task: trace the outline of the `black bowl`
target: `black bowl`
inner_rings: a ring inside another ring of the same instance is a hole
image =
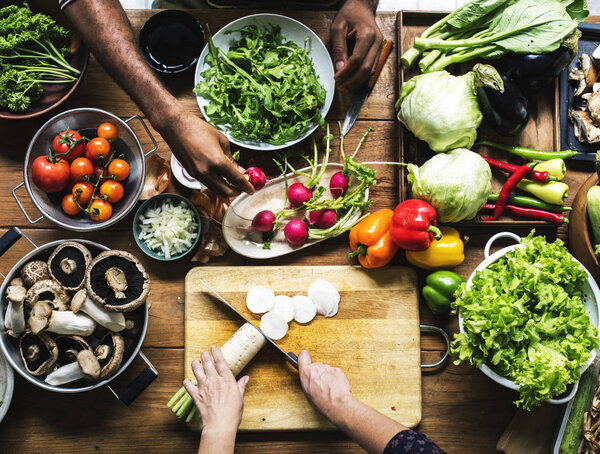
[[[156,71],[167,74],[179,73],[187,70],[196,64],[204,45],[204,35],[202,27],[191,14],[178,10],[164,10],[154,15],[147,20],[140,30],[139,41],[140,48],[148,65]]]

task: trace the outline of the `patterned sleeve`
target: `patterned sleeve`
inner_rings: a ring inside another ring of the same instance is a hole
[[[62,9],[63,9],[67,6],[75,1],[76,0],[58,0],[59,7]]]
[[[391,439],[384,450],[383,454],[446,454],[436,444],[423,434],[409,429],[398,433]]]

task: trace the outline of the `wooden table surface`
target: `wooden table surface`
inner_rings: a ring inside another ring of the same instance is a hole
[[[184,278],[189,269],[199,265],[185,258],[173,263],[165,264],[146,257],[136,246],[131,231],[131,215],[111,228],[96,233],[80,234],[59,229],[46,219],[31,227],[12,198],[11,189],[22,181],[23,159],[29,140],[50,116],[18,122],[4,121],[0,122],[0,234],[17,225],[38,244],[57,239],[85,238],[134,253],[141,259],[151,277],[149,328],[142,350],[160,373],[157,379],[129,408],[116,400],[107,387],[76,395],[49,393],[34,386],[15,373],[15,391],[10,409],[0,427],[0,452],[191,452],[197,448],[199,436],[191,432],[164,406],[183,380]],[[423,376],[423,418],[419,428],[449,453],[480,453],[495,452],[496,443],[515,411],[513,404],[516,394],[496,384],[476,370],[450,364],[441,373]],[[374,129],[358,155],[359,160],[393,160],[398,158],[398,123],[395,119],[394,104],[397,97],[397,58],[393,51],[377,84],[346,140],[347,149],[353,149],[367,126]],[[358,445],[338,432],[268,432],[238,434],[237,452],[244,453],[362,452]],[[125,118],[140,113],[139,109],[108,76],[92,57],[81,85],[72,97],[54,113],[76,107],[98,107]],[[269,261],[271,265],[311,265],[315,254],[320,256],[319,264],[347,264],[347,235],[287,256]],[[398,172],[388,167],[377,168],[378,183],[372,190],[373,208],[394,207],[398,200]],[[493,226],[485,231],[461,231],[469,236],[465,262],[455,270],[466,277],[483,258],[483,244],[494,231]],[[193,72],[164,79],[166,85],[190,111],[200,114],[192,90]],[[288,12],[291,16],[308,25],[329,45],[329,28],[335,14],[327,12]],[[194,14],[214,31],[248,11],[199,11]],[[6,273],[32,246],[23,238],[0,258],[0,272]],[[592,170],[591,163],[569,163],[570,203],[580,184]],[[450,334],[457,331],[456,317],[436,318],[421,304],[421,322],[443,326]],[[396,13],[379,13],[377,18],[384,37],[396,41]],[[264,263],[240,257],[229,250],[224,257],[211,262],[209,266],[230,265],[259,265]],[[423,337],[424,362],[440,358],[441,344],[434,339]],[[342,121],[349,99],[336,96],[328,117],[329,122]],[[127,371],[113,382],[117,389],[124,387],[144,366],[138,357]],[[153,11],[128,11],[129,17],[136,32]],[[153,131],[159,143],[158,153],[168,159],[171,153],[165,142]],[[191,192],[173,181],[167,190],[189,196]],[[260,161],[260,155],[243,151],[242,163]],[[20,195],[26,208],[33,216],[35,209],[23,189]],[[544,232],[553,237],[557,233],[550,225]],[[396,264],[405,264],[402,254],[397,254]],[[335,141],[333,159],[339,159]],[[144,145],[149,148],[149,140],[143,139]]]

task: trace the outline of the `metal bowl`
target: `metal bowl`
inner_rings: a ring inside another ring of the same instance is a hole
[[[146,173],[146,163],[145,158],[157,149],[157,144],[141,117],[136,115],[124,121],[111,113],[96,108],[79,108],[64,112],[52,118],[41,127],[31,141],[26,154],[24,166],[23,182],[13,189],[13,195],[29,222],[33,224],[45,217],[65,229],[76,231],[92,231],[105,228],[117,222],[128,214],[134,206],[142,191]],[[70,216],[64,213],[61,208],[61,202],[64,192],[49,194],[36,187],[31,180],[32,176],[31,167],[32,163],[37,157],[48,154],[48,150],[55,135],[61,131],[68,129],[79,131],[92,130],[88,135],[95,134],[96,127],[107,120],[117,126],[119,137],[116,143],[117,150],[124,154],[130,168],[130,175],[122,183],[124,187],[124,197],[118,202],[114,204],[112,216],[104,222],[95,222],[83,213],[76,216]],[[34,220],[28,215],[18,198],[16,190],[24,185],[32,201],[42,215]],[[153,142],[154,148],[148,152],[144,152],[140,139],[128,124],[135,119],[139,120]]]

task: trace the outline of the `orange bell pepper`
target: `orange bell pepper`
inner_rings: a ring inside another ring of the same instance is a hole
[[[364,267],[370,269],[383,267],[390,261],[397,251],[398,247],[392,240],[389,233],[392,226],[393,209],[381,209],[372,213],[352,228],[349,237],[350,247],[353,252],[349,253],[349,257],[358,256],[359,263]]]

